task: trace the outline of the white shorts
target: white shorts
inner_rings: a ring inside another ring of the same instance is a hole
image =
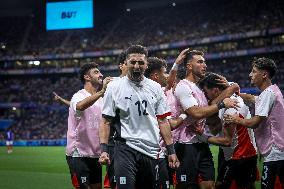
[[[13,141],[6,141],[6,145],[8,146],[13,145]]]

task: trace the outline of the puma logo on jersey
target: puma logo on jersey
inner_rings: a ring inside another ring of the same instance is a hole
[[[125,99],[127,99],[131,101],[132,101],[131,96],[129,97],[125,97]]]

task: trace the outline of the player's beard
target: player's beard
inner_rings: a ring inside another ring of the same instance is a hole
[[[98,90],[101,90],[103,85],[103,77],[98,77],[97,79],[93,78],[91,81],[92,86]]]

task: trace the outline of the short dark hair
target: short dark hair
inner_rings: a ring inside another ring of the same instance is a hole
[[[187,69],[186,68],[188,61],[192,59],[194,55],[199,55],[204,56],[204,53],[202,51],[196,50],[191,50],[187,52],[182,65],[178,67],[180,68],[178,70],[177,77],[180,79],[184,79],[186,76]]]
[[[144,75],[149,78],[151,74],[155,72],[156,71],[160,71],[162,67],[167,67],[167,63],[166,60],[156,57],[149,57],[148,60],[148,66],[146,70],[145,71]]]
[[[125,62],[126,58],[126,52],[124,51],[122,51],[119,55],[117,59],[117,63],[119,64],[123,64]]]
[[[276,73],[277,71],[277,67],[275,62],[274,61],[274,60],[267,58],[264,57],[260,58],[254,58],[254,60],[252,62],[252,66],[253,66],[259,69],[267,71],[269,74],[270,79],[272,79]]]
[[[126,58],[131,54],[143,54],[147,57],[148,56],[148,52],[147,48],[141,45],[131,45],[126,51]]]
[[[126,57],[126,51],[124,51],[126,50],[122,51],[119,55],[117,59],[117,64],[120,65],[125,63]],[[122,74],[122,70],[120,68],[119,70],[120,74]]]
[[[201,89],[204,89],[204,87],[207,87],[208,89],[217,88],[221,90],[224,90],[226,87],[223,85],[218,83],[217,79],[220,79],[219,75],[215,73],[209,72],[211,73],[206,73],[205,77],[204,78],[200,80],[198,84]]]
[[[94,68],[98,68],[98,64],[97,64],[94,62],[89,62],[91,63],[87,63],[82,66],[81,67],[79,72],[79,76],[82,83],[85,84],[84,74],[85,76],[90,70]]]
[[[184,60],[184,62],[185,66],[188,62],[188,61],[192,59],[194,55],[197,55],[204,56],[204,52],[203,52],[199,50],[191,50],[187,52]]]

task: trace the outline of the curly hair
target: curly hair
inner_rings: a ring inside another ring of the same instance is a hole
[[[98,68],[98,64],[97,64],[93,62],[89,62],[91,63],[87,63],[83,65],[80,69],[79,74],[80,79],[83,84],[85,84],[84,74],[85,76],[90,70],[94,68]]]
[[[253,66],[261,70],[264,70],[268,72],[269,74],[270,79],[272,79],[275,75],[277,71],[277,67],[275,62],[274,61],[274,60],[268,58],[262,57],[260,58],[254,58],[254,60],[252,62],[252,66]]]

